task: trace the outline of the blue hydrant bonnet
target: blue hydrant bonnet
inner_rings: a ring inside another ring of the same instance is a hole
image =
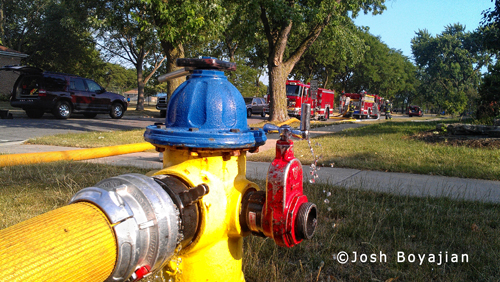
[[[225,149],[238,149],[259,147],[265,143],[266,137],[262,129],[250,129],[247,124],[246,107],[245,102],[240,92],[227,79],[223,71],[200,69],[195,69],[189,79],[175,90],[168,104],[166,120],[164,125],[157,124],[148,126],[144,135],[145,140],[155,145],[176,146],[194,148]]]

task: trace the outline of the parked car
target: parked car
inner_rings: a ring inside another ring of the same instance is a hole
[[[254,114],[259,114],[263,117],[267,116],[266,115],[266,107],[268,111],[268,105],[265,100],[264,98],[255,97],[251,98],[250,97],[246,97],[244,98],[245,102],[247,111],[247,117],[249,118]]]
[[[156,109],[160,110],[160,116],[161,118],[165,118],[166,117],[167,105],[167,99],[168,99],[166,94],[162,95],[158,95],[157,103],[156,105]]]
[[[108,92],[93,80],[74,75],[52,72],[45,72],[38,68],[23,66],[4,66],[1,70],[19,72],[20,74],[14,85],[11,96],[10,101],[11,106],[22,108],[30,118],[40,118],[47,112],[53,113],[57,118],[64,119],[68,118],[74,113],[81,113],[88,118],[93,118],[98,114],[109,114],[112,118],[117,119],[122,118],[127,108],[128,104],[124,96],[114,93]]]
[[[418,106],[409,106],[408,109],[408,113],[409,117],[415,116],[422,117],[423,115],[423,113],[420,107]]]

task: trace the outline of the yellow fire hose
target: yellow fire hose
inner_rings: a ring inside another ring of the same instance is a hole
[[[110,156],[140,152],[156,148],[153,145],[147,142],[140,143],[114,146],[97,148],[76,150],[72,150],[53,152],[32,153],[20,154],[14,154],[0,155],[0,167],[18,165],[23,165],[47,162],[62,161],[60,160],[77,161]]]
[[[114,268],[116,260],[117,252],[115,237],[112,227],[105,214],[97,207],[90,203],[80,202],[59,208],[0,231],[0,280],[5,281],[103,281],[110,275]]]

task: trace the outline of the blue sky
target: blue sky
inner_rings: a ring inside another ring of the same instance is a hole
[[[411,40],[419,29],[427,29],[431,35],[435,36],[443,31],[445,26],[456,23],[459,23],[466,26],[466,31],[472,31],[478,28],[482,19],[482,11],[494,7],[494,3],[490,0],[386,0],[387,9],[382,14],[374,16],[361,13],[354,21],[357,26],[366,26],[370,28],[370,33],[376,36],[380,36],[382,41],[391,48],[401,50],[405,56],[412,58],[411,49]]]

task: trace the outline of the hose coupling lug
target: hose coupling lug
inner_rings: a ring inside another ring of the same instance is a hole
[[[208,185],[206,184],[201,184],[188,190],[182,191],[184,192],[179,193],[179,196],[184,206],[188,206],[198,202],[204,195],[208,194],[209,190]]]
[[[155,175],[153,178],[168,194],[175,204],[179,212],[179,227],[180,243],[183,248],[189,245],[193,240],[197,234],[200,221],[200,213],[198,205],[198,201],[205,195],[208,194],[209,190],[208,185],[203,183],[196,186],[192,187],[183,181],[181,179],[171,175]]]

